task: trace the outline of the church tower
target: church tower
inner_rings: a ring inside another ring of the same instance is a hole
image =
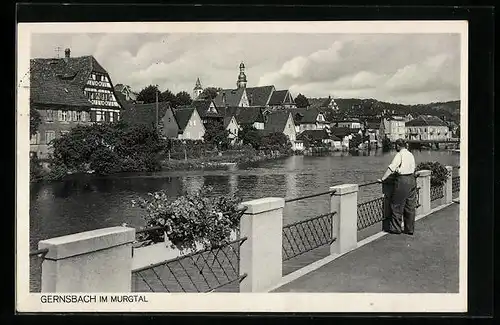
[[[245,75],[244,69],[245,71],[245,66],[243,62],[241,62],[239,67],[240,71],[237,82],[237,88],[246,88],[247,80],[246,73]]]
[[[193,99],[197,99],[201,94],[203,91],[203,89],[199,78],[198,77],[194,88],[193,89]]]

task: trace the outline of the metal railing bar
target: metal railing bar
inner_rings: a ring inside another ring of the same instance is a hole
[[[195,262],[194,259],[191,255],[190,257],[189,257],[193,262],[193,266],[200,272],[198,272],[202,277],[207,285],[208,286],[209,286],[208,281],[208,280],[203,273],[203,268],[200,270],[197,265],[198,260],[198,258]]]
[[[245,273],[236,278],[226,282],[218,285],[206,291],[208,293],[213,292],[213,291],[218,289],[229,284],[233,283],[237,281],[241,282],[243,279],[247,277],[247,274]]]
[[[311,221],[318,219],[323,218],[330,215],[332,216],[336,214],[336,212],[330,212],[332,213],[328,213],[317,216],[312,217],[295,222],[283,226],[283,228],[289,228],[289,227],[298,225],[306,222]]]
[[[303,196],[294,198],[291,198],[285,199],[285,203],[288,203],[296,201],[301,200],[318,196],[329,194],[333,194],[337,191],[335,190],[330,190],[324,192],[313,194]]]
[[[29,252],[29,256],[43,255],[43,256],[47,254],[49,252],[49,248],[43,248],[45,249],[40,249],[34,250]]]
[[[172,270],[168,264],[165,264],[165,267],[169,269],[170,272],[176,281],[183,291],[183,292],[187,292],[184,287],[178,279],[176,275],[175,275],[173,270]],[[163,284],[164,284],[162,280],[160,278],[160,282]],[[164,285],[165,287],[167,286],[165,285]]]
[[[374,181],[372,182],[363,183],[359,185],[358,184],[358,188],[377,184],[382,184],[382,183],[378,181]]]
[[[193,285],[195,287],[196,291],[200,292],[200,290],[197,286],[195,282],[189,274],[184,266],[182,262],[179,262],[179,265],[180,263],[182,270],[183,268],[184,272],[187,276]]]
[[[381,197],[378,197],[374,199],[369,200],[364,202],[358,203],[358,209],[359,207],[359,206],[371,204],[370,203],[376,202],[376,201],[384,198],[384,196],[379,196]]]
[[[223,245],[217,246],[194,252],[183,255],[175,258],[152,264],[151,265],[142,267],[135,270],[132,272],[137,272],[151,268],[158,266],[164,265],[164,264],[177,261],[184,258],[191,257],[195,255],[200,254],[207,252],[209,252],[218,248],[218,247],[222,247],[236,243],[241,241],[242,242],[248,239],[246,238],[248,237],[243,237],[229,242]]]
[[[221,262],[219,261],[218,256],[217,258],[218,253],[222,251],[225,255],[225,252],[221,249],[219,249],[217,253],[214,256],[214,260],[212,264],[212,267],[216,260],[219,265],[222,271],[226,277],[227,279],[231,279],[230,278]],[[233,264],[229,261],[228,261],[229,264],[233,269],[236,274],[236,271],[232,265]],[[229,258],[227,259],[229,260]],[[226,256],[227,258],[227,255]]]
[[[167,293],[169,291],[168,288],[161,278],[158,274],[154,268],[151,269],[157,278],[160,283],[165,289],[166,291],[167,289]]]
[[[311,232],[311,236],[316,243],[321,242],[321,237],[318,235],[317,230],[316,228],[315,231],[313,231],[310,224],[311,224],[310,222],[308,223],[306,223],[306,225],[310,231]],[[312,226],[314,229],[314,222]],[[315,235],[316,233],[316,237]]]
[[[139,275],[137,276],[140,276],[142,280],[149,288],[151,292],[154,292],[153,288],[149,285],[148,281],[145,281],[147,280],[143,277],[141,272],[136,273]]]
[[[221,283],[218,277],[215,273],[212,268],[208,267],[210,268],[208,268],[213,275],[215,279],[219,284]],[[204,255],[202,253],[201,256],[205,262],[207,266],[208,262]],[[207,280],[207,284],[210,288],[210,286],[208,282]],[[201,272],[200,273],[201,275]]]

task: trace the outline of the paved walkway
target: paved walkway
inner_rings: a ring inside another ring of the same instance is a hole
[[[387,235],[355,250],[273,291],[276,292],[349,292],[382,293],[457,293],[459,288],[459,204],[453,204],[426,217],[416,222],[415,236],[401,235]]]

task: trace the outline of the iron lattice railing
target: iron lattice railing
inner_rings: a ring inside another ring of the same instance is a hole
[[[315,249],[327,244],[331,244],[336,238],[332,238],[332,220],[335,212],[306,219],[284,226],[282,234],[283,246],[282,257],[283,255],[283,261],[285,261]]]
[[[240,275],[239,266],[239,249],[241,245],[247,238],[245,237],[230,242],[223,246],[199,251],[166,261],[141,268],[133,271],[132,274],[134,283],[133,292],[210,292],[221,289],[220,291],[239,291],[238,286],[229,287],[232,284],[237,284],[246,277],[246,274]]]
[[[358,204],[357,217],[357,227],[358,231],[366,228],[383,221],[385,217],[385,204],[389,204],[389,202],[385,202],[386,198],[385,196],[381,196]],[[420,187],[417,186],[415,196],[415,206],[416,208],[420,207]],[[367,186],[371,185],[380,184],[380,182],[372,182],[359,185],[359,187]]]
[[[382,221],[384,218],[384,202],[385,198],[383,196],[358,204],[357,230],[361,230]]]
[[[460,176],[454,176],[456,177],[452,177],[452,193],[456,193],[460,191]]]
[[[431,202],[439,199],[444,197],[444,187],[442,186],[431,186],[430,191],[430,198]]]

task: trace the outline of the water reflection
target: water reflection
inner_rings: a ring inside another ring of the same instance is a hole
[[[239,169],[215,171],[193,171],[163,172],[147,174],[132,174],[98,178],[92,175],[85,175],[61,182],[46,184],[35,184],[30,187],[30,239],[33,249],[39,240],[71,233],[105,227],[119,225],[125,222],[133,226],[139,226],[143,224],[142,216],[144,211],[131,205],[131,201],[150,192],[165,190],[170,197],[174,198],[186,192],[199,189],[205,184],[214,187],[213,195],[225,195],[236,192],[244,201],[269,196],[290,198],[327,190],[331,186],[337,183],[361,183],[373,181],[380,177],[392,159],[394,152],[384,154],[379,152],[371,151],[364,154],[355,156],[344,152],[336,152],[326,156],[295,156],[279,160],[263,162]],[[328,211],[328,196],[324,196],[286,204],[284,212],[285,223]],[[436,160],[448,165],[458,165],[460,157],[447,151],[424,151],[413,151],[417,163],[424,161]],[[381,194],[379,185],[360,189],[359,200],[365,200]]]

